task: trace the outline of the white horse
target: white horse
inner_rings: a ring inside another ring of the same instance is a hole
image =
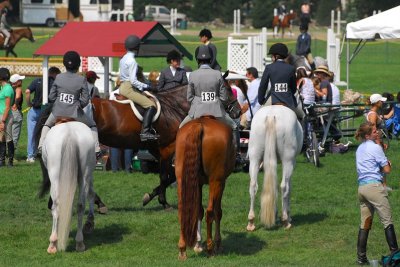
[[[95,146],[91,131],[85,124],[73,121],[59,124],[51,128],[44,142],[42,150],[42,155],[43,163],[47,171],[44,175],[48,175],[51,184],[50,193],[53,203],[51,207],[53,218],[52,232],[50,238],[50,242],[47,252],[53,254],[59,251],[64,251],[66,248],[70,230],[70,224],[72,212],[72,206],[77,184],[79,187],[79,196],[77,208],[78,220],[76,238],[76,251],[85,251],[85,246],[83,242],[82,223],[82,219],[85,209],[85,202],[88,195],[89,197],[89,210],[88,221],[85,225],[85,228],[94,226],[94,209],[93,173],[96,161],[95,154]]]
[[[250,178],[250,210],[248,216],[248,220],[247,231],[255,231],[254,217],[255,219],[254,206],[254,200],[258,187],[257,178],[261,162],[263,162],[264,174],[264,181],[261,199],[261,205],[260,218],[262,223],[268,227],[275,225],[277,209],[276,206],[276,201],[278,193],[277,184],[277,163],[279,158],[282,163],[282,179],[281,183],[282,203],[282,221],[286,229],[291,228],[290,207],[290,197],[291,177],[296,161],[296,155],[301,151],[303,140],[303,134],[301,125],[298,121],[295,113],[290,109],[284,106],[278,105],[260,107],[255,115],[252,122],[251,127],[248,151],[250,162],[249,170]]]

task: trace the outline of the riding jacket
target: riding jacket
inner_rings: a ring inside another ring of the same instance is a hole
[[[311,37],[307,32],[303,32],[298,36],[296,46],[296,55],[303,56],[307,56],[307,54],[311,53]]]
[[[297,102],[294,96],[296,91],[296,87],[295,68],[287,63],[280,59],[273,63],[266,66],[264,71],[262,77],[258,91],[258,101],[262,106],[267,100],[271,95],[272,105],[281,104],[293,109],[297,108]],[[271,82],[271,88],[267,94],[268,86]]]
[[[174,88],[181,85],[187,85],[188,83],[187,75],[185,70],[181,68],[178,68],[173,70],[171,66],[169,66],[161,71],[157,88],[158,91],[163,91]]]
[[[67,72],[57,75],[57,76],[52,85],[49,95],[49,102],[54,103],[52,113],[56,117],[66,117],[77,118],[83,114],[83,109],[89,102],[89,94],[86,80],[84,77],[72,72],[67,71]]]

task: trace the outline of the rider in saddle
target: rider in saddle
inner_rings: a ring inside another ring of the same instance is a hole
[[[1,11],[0,28],[1,33],[3,33],[4,37],[5,37],[3,45],[4,48],[8,48],[9,46],[9,40],[11,35],[10,33],[12,30],[10,26],[7,22],[6,16],[8,11],[7,8],[3,8]]]
[[[213,69],[210,66],[212,58],[212,50],[206,45],[202,45],[197,48],[195,53],[199,68],[199,69],[190,74],[187,98],[191,106],[188,114],[180,125],[180,129],[185,124],[190,121],[205,115],[211,115],[231,126],[233,130],[234,143],[237,151],[236,160],[236,164],[241,165],[240,146],[240,140],[239,131],[236,123],[229,116],[225,111],[224,106],[228,105],[229,101],[226,89],[221,72]]]
[[[262,77],[258,91],[258,102],[262,105],[266,104],[270,96],[272,105],[283,105],[293,110],[296,114],[298,119],[301,123],[305,115],[301,105],[301,101],[297,102],[295,95],[296,91],[296,85],[295,68],[291,65],[285,62],[284,60],[288,55],[288,49],[286,45],[282,43],[275,43],[270,48],[268,54],[271,54],[272,61],[273,63],[266,66],[264,71]],[[269,82],[272,85],[268,91]]]
[[[309,33],[308,35],[308,26],[304,24],[300,25],[300,30],[301,34],[298,36],[296,46],[296,55],[300,56],[304,56],[306,58],[310,65],[312,70],[315,70],[315,63],[313,57],[311,53],[311,37]]]
[[[141,39],[135,35],[129,35],[125,41],[125,47],[127,51],[120,61],[120,79],[121,83],[119,88],[120,94],[131,100],[145,109],[145,113],[143,117],[142,128],[140,136],[141,141],[156,140],[158,139],[158,135],[152,132],[153,130],[151,126],[153,118],[157,111],[155,103],[148,98],[143,92],[145,90],[158,90],[149,85],[139,81],[137,78],[137,73],[138,65],[135,59],[135,55],[139,51]]]
[[[81,65],[80,55],[74,51],[69,51],[64,54],[63,63],[67,71],[64,73],[58,74],[55,79],[49,92],[49,103],[53,103],[52,111],[50,115],[43,126],[38,147],[39,152],[41,155],[43,143],[47,134],[51,127],[55,125],[57,117],[63,117],[72,118],[87,125],[91,129],[93,137],[95,141],[95,150],[97,159],[101,156],[101,151],[99,145],[97,128],[95,122],[84,113],[83,109],[89,102],[90,98],[86,78],[76,73]]]
[[[287,13],[287,11],[283,1],[282,0],[279,4],[279,5],[277,9],[279,21],[282,22],[284,18]]]
[[[180,67],[181,65],[181,60],[182,56],[177,50],[171,50],[167,55],[166,61],[170,65],[161,71],[157,87],[158,91],[162,91],[174,88],[181,85],[187,85],[188,81],[186,71]]]

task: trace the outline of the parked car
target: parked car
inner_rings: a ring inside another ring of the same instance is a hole
[[[170,24],[171,20],[171,16],[170,11],[167,7],[160,5],[146,5],[145,8],[145,19],[148,20],[153,20],[158,22],[162,24]],[[179,26],[182,21],[186,21],[187,18],[185,14],[181,13],[177,13],[177,26],[178,24]]]

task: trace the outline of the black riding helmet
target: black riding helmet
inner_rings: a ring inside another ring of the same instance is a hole
[[[75,70],[79,69],[81,62],[80,55],[75,51],[69,51],[65,53],[63,59],[63,63],[67,70]]]
[[[213,36],[212,35],[211,31],[207,29],[202,29],[199,34],[199,37],[206,36],[209,40],[212,39]]]
[[[167,63],[170,63],[172,59],[173,60],[181,60],[182,58],[181,54],[177,51],[175,50],[170,51],[167,55],[167,58],[166,59]]]
[[[288,49],[286,45],[282,43],[274,43],[270,48],[268,54],[275,55],[279,55],[285,58],[288,56]]]
[[[125,46],[126,50],[129,50],[138,49],[140,45],[141,40],[138,36],[134,35],[129,35],[125,40]]]
[[[198,47],[197,46],[195,53],[196,58],[198,62],[201,61],[211,61],[212,57],[213,54],[211,49],[206,45],[202,45]]]
[[[11,74],[10,76],[10,72],[7,68],[1,67],[0,70],[0,80],[5,81],[9,81]]]

